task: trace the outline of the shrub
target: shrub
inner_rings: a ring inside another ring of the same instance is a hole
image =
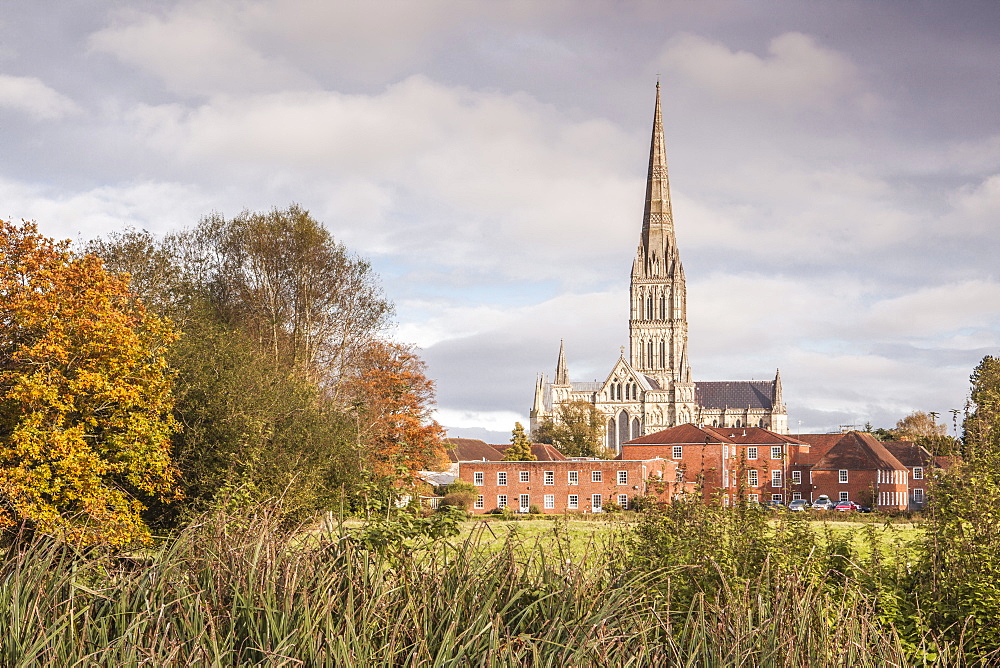
[[[476,499],[476,495],[465,491],[451,492],[444,495],[439,504],[439,508],[450,507],[459,508],[463,510],[468,510]]]
[[[536,504],[532,504],[529,508],[529,514],[536,515],[542,514],[540,509]]]

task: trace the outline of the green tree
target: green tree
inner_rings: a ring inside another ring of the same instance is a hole
[[[598,410],[589,402],[580,400],[561,403],[554,418],[544,418],[531,436],[537,442],[552,444],[566,456],[575,457],[587,457],[610,458],[614,455],[601,445],[605,424],[605,420]]]
[[[924,609],[930,612],[933,624],[953,638],[963,638],[972,654],[980,656],[1000,648],[1000,628],[995,624],[1000,615],[1000,359],[986,356],[971,375],[972,384],[971,399],[973,409],[965,420],[964,449],[962,460],[945,470],[936,472],[930,491],[930,513],[925,542],[925,559],[916,577]]]
[[[504,454],[503,461],[536,461],[537,457],[531,452],[531,441],[526,437],[523,425],[516,421],[511,440],[512,445],[507,448]]]
[[[0,221],[0,527],[22,526],[41,533],[57,535],[75,543],[123,545],[150,540],[149,530],[141,517],[144,500],[174,496],[177,472],[170,458],[170,437],[176,424],[172,417],[171,377],[163,353],[177,335],[169,322],[148,312],[129,289],[126,280],[106,270],[97,257],[73,255],[67,242],[56,242],[40,235],[34,223],[13,224]]]

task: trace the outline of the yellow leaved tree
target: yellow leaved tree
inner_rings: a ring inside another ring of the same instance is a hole
[[[22,529],[63,538],[78,545],[103,544],[121,546],[149,541],[150,534],[141,516],[144,498],[173,496],[177,473],[170,459],[170,437],[176,426],[171,414],[171,375],[162,353],[176,337],[172,324],[149,313],[129,290],[126,278],[108,272],[97,257],[74,255],[66,242],[57,242],[40,235],[34,223],[15,224],[0,220],[0,529]]]

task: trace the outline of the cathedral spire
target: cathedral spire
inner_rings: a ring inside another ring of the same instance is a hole
[[[556,385],[568,385],[570,384],[564,350],[564,343],[561,339],[560,344],[559,355],[555,374],[554,383]]]
[[[642,232],[642,246],[647,256],[659,254],[658,261],[666,263],[675,248],[672,213],[662,118],[659,81],[657,80],[655,108],[648,169]]]

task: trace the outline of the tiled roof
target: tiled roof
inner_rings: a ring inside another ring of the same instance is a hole
[[[813,470],[837,470],[841,469],[856,470],[901,469],[906,468],[886,449],[883,444],[869,434],[852,431],[842,435],[839,441],[813,466]]]
[[[899,462],[908,467],[927,467],[933,464],[934,458],[927,449],[913,442],[907,441],[887,441],[882,443],[893,455]]]
[[[729,441],[709,428],[701,428],[692,424],[682,424],[625,442],[623,445],[636,445],[665,444],[670,445],[681,444],[729,443]]]
[[[643,376],[649,385],[652,390],[657,391],[661,390],[662,388],[659,383],[656,379],[649,376]]]
[[[775,381],[709,381],[696,383],[696,401],[701,407],[711,409],[722,409],[729,408],[744,409],[748,408],[766,410],[772,410]]]
[[[483,440],[460,438],[444,438],[449,459],[453,462],[464,461],[498,461],[502,459],[502,454],[494,447],[487,444]]]
[[[755,427],[736,428],[718,427],[705,427],[700,428],[704,431],[717,434],[722,438],[731,443],[738,444],[756,445],[761,444],[765,445],[786,443],[797,445],[808,446],[809,444],[792,436],[780,434],[763,428]]]
[[[555,447],[553,445],[541,443],[532,443],[531,450],[538,461],[560,461],[567,460],[567,457]]]
[[[810,450],[809,455],[800,455],[800,462],[804,465],[813,465],[824,457],[829,451],[844,435],[843,433],[832,433],[828,434],[795,434],[791,436],[810,445]]]

